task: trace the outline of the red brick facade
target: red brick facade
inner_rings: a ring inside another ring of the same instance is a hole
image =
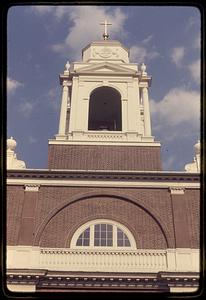
[[[199,248],[199,191],[190,189],[186,190],[184,195],[171,195],[169,189],[163,188],[137,188],[75,187],[69,187],[41,186],[38,192],[32,192],[24,191],[24,186],[8,186],[7,203],[8,203],[7,226],[7,241],[8,245],[39,245],[43,247],[69,247],[72,236],[77,228],[86,222],[90,220],[101,218],[114,220],[125,225],[132,233],[136,241],[137,248],[142,249],[191,248]]]
[[[48,169],[86,170],[124,170],[147,171],[158,171],[162,170],[161,164],[160,153],[160,147],[154,146],[123,146],[89,145],[49,145],[48,162]]]

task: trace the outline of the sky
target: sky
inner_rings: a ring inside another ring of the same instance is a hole
[[[152,130],[152,134],[156,141],[161,141],[161,156],[163,164],[163,170],[176,171],[184,171],[185,164],[193,162],[194,153],[194,145],[200,137],[200,43],[201,18],[199,10],[195,7],[177,6],[76,6],[14,6],[9,9],[7,21],[7,137],[13,137],[17,142],[16,152],[18,159],[25,161],[27,168],[38,169],[47,168],[48,154],[48,139],[54,138],[58,130],[62,88],[59,83],[59,74],[63,72],[66,61],[81,61],[81,50],[88,44],[96,40],[102,40],[103,27],[98,24],[106,19],[112,23],[109,29],[110,38],[119,41],[130,49],[130,61],[139,64],[143,62],[147,65],[147,73],[152,76],[152,84],[149,90]]]

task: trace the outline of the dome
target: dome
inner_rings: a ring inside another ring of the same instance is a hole
[[[200,154],[200,140],[198,140],[198,141],[194,146],[195,154]]]
[[[12,136],[10,139],[7,139],[7,150],[10,150],[14,151],[15,147],[16,149],[17,143],[13,138]]]

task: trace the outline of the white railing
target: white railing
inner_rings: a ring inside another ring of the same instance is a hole
[[[53,248],[43,248],[36,246],[7,246],[7,269],[41,269],[65,271],[91,271],[126,272],[151,272],[168,271],[173,272],[177,271],[186,272],[199,272],[200,260],[200,256],[199,249],[189,249],[185,248],[158,250],[151,249],[123,250],[117,249],[119,250],[89,249],[85,250],[79,249]]]
[[[90,140],[119,140],[117,141],[122,140],[126,140],[126,136],[125,133],[120,133],[108,131],[99,131],[101,132],[96,133],[98,132],[90,132],[83,135],[85,136]]]
[[[149,251],[145,250],[141,251],[123,251],[115,250],[111,251],[95,250],[74,250],[56,249],[58,248],[52,249],[43,248],[40,249],[39,264],[40,268],[60,270],[79,271],[103,271],[124,272],[157,271],[163,271],[167,270],[167,252],[158,250]]]

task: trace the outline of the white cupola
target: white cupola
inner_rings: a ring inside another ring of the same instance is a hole
[[[129,56],[129,50],[118,41],[109,39],[109,35],[107,31],[107,26],[112,24],[105,22],[103,24],[105,28],[103,36],[103,40],[92,42],[82,50],[82,62],[66,63],[64,72],[60,76],[60,83],[63,88],[58,133],[55,137],[56,143],[77,143],[75,142],[90,143],[120,143],[123,145],[130,143],[140,145],[145,143],[149,146],[160,146],[160,142],[155,142],[152,135],[148,89],[151,83],[151,77],[146,73],[146,64],[130,63]],[[48,143],[55,143],[51,139]]]

